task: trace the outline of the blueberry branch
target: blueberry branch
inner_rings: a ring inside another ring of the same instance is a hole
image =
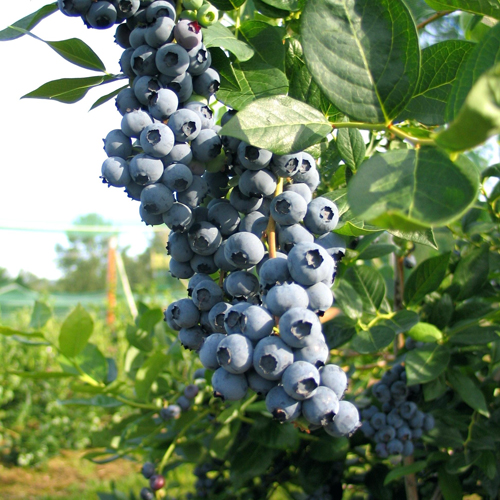
[[[269,258],[276,258],[276,224],[274,220],[270,214],[269,218],[269,222],[266,230],[268,242],[269,250]],[[274,198],[283,192],[283,178],[280,178],[275,191]]]

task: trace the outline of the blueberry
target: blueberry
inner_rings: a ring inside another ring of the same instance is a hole
[[[125,192],[129,198],[134,199],[132,200],[140,201],[140,195],[144,187],[144,186],[138,184],[131,180],[129,184],[127,184],[125,191]]]
[[[302,225],[297,223],[289,226],[284,226],[279,228],[278,238],[278,242],[280,247],[283,251],[289,253],[296,243],[307,242],[311,243],[314,242],[314,236]]]
[[[179,279],[188,279],[194,275],[194,272],[189,262],[181,262],[174,260],[176,259],[171,258],[169,264],[169,270],[172,277]]]
[[[166,245],[167,252],[172,258],[179,262],[189,262],[193,256],[193,253],[190,247],[187,238],[187,234],[173,231],[169,233],[167,247]],[[171,210],[163,215],[164,222],[167,215],[173,210],[176,205],[182,205],[175,202]]]
[[[194,253],[205,256],[214,254],[221,243],[222,237],[218,229],[212,224],[208,222],[197,222],[191,226],[188,232],[188,240]]]
[[[193,90],[192,78],[190,74],[186,72],[180,75],[174,77],[165,75],[160,75],[159,78],[162,84],[167,88],[173,91],[177,95],[179,102],[185,102],[191,97]]]
[[[221,244],[213,255],[214,263],[216,264],[217,268],[223,271],[229,272],[237,270],[238,268],[225,258],[225,247],[228,240],[223,240]]]
[[[182,411],[180,406],[176,404],[173,404],[161,409],[160,412],[160,417],[164,420],[166,421],[171,420],[176,420],[180,418],[181,414]]]
[[[88,11],[92,4],[92,0],[57,0],[58,8],[64,15],[72,17],[84,16]]]
[[[320,282],[305,289],[309,298],[309,307],[312,311],[321,316],[332,306],[334,298],[330,287],[322,282]]]
[[[282,340],[275,336],[272,336],[264,338],[258,342],[254,350],[253,362],[254,368],[259,375],[268,380],[280,380],[284,371],[293,361],[293,354],[291,350]]]
[[[398,429],[402,426],[403,426],[404,422],[400,415],[401,407],[399,407],[399,412],[396,408],[390,411],[387,416],[387,422],[388,424],[396,429]]]
[[[197,114],[194,111],[186,109],[180,109],[171,114],[168,125],[172,130],[175,136],[177,142],[185,142],[194,140],[197,137],[201,130],[201,121]]]
[[[312,396],[304,401],[302,407],[302,412],[307,421],[314,425],[318,425],[325,426],[331,423],[339,411],[339,400],[336,394],[330,389],[324,386],[319,386]]]
[[[317,368],[313,365],[304,361],[296,361],[286,368],[282,376],[282,381],[283,387],[289,396],[298,400],[304,400],[313,396],[320,384],[320,377]]]
[[[181,192],[177,194],[177,201],[186,205],[193,209],[197,208],[201,204],[205,198],[208,192],[208,186],[206,181],[201,177],[197,175],[193,175],[193,179],[191,185],[186,189]]]
[[[212,68],[207,68],[204,72],[197,76],[193,79],[193,89],[195,93],[209,99],[212,95],[216,93],[220,86],[220,77],[217,71]]]
[[[403,450],[403,443],[398,439],[394,439],[389,442],[388,442],[386,446],[387,452],[390,455],[397,455],[402,454]]]
[[[197,137],[192,141],[191,145],[194,158],[202,162],[208,162],[216,158],[220,154],[222,146],[221,140],[217,133],[212,129],[202,129]]]
[[[105,29],[109,28],[116,22],[117,18],[117,13],[116,9],[110,2],[106,1],[97,1],[91,5],[88,11],[85,16],[86,21],[92,28],[99,29]]]
[[[115,156],[117,157],[110,157],[105,160],[102,165],[101,170],[103,181],[112,186],[117,187],[124,187],[128,185],[131,180],[128,163],[123,158]]]
[[[254,266],[260,262],[264,256],[265,251],[264,246],[260,239],[254,234],[246,232],[241,232],[229,236],[225,249],[225,257],[236,266],[241,269],[248,269]]]
[[[175,21],[176,17],[176,13],[175,8],[169,1],[163,0],[156,0],[149,5],[146,10],[146,18],[148,23],[152,23],[160,17],[168,17],[174,21]]]
[[[174,134],[170,128],[162,123],[155,123],[145,127],[141,133],[140,138],[140,142],[145,154],[147,154],[157,158],[160,158],[168,154],[172,149],[175,142]]]
[[[141,500],[154,500],[155,498],[155,494],[149,488],[143,487],[140,492],[140,496]]]
[[[311,311],[307,309],[299,307],[294,307],[285,312],[280,318],[279,322],[280,338],[292,348],[302,348],[318,340],[323,340],[322,328],[318,317]]]
[[[149,479],[155,472],[155,468],[154,464],[150,462],[145,462],[142,467],[141,472],[144,477],[144,478]]]
[[[237,153],[240,162],[247,170],[256,171],[266,168],[270,163],[272,158],[272,154],[270,151],[256,147],[244,142],[239,142]]]
[[[395,382],[390,386],[390,391],[393,398],[394,400],[398,399],[401,400],[405,400],[409,393],[409,389],[405,382],[399,380]]]
[[[320,245],[327,250],[327,251],[336,261],[340,261],[344,257],[346,250],[346,244],[342,237],[334,233],[329,232],[315,239],[315,243]]]
[[[151,214],[162,214],[170,209],[174,202],[173,192],[163,184],[157,183],[155,184],[148,185],[141,191],[141,203],[145,211]]]
[[[382,427],[386,425],[386,414],[382,412],[377,412],[370,418],[370,422],[372,426],[375,430],[380,430]]]
[[[402,442],[413,439],[412,438],[412,432],[409,428],[408,426],[404,425],[397,429],[397,438]]]
[[[222,235],[227,237],[234,233],[238,228],[240,221],[240,216],[236,209],[228,203],[219,203],[209,208],[208,215],[208,220],[213,224],[218,227]]]
[[[158,69],[156,63],[157,55],[157,51],[153,48],[148,45],[142,45],[137,48],[133,51],[130,62],[133,72],[138,76],[143,76],[145,75],[154,76],[158,73]]]
[[[310,202],[307,207],[307,213],[304,218],[304,225],[313,233],[321,235],[330,232],[337,226],[339,219],[339,212],[335,203],[328,199],[323,197],[318,197]]]
[[[270,171],[266,169],[255,171],[247,170],[240,176],[239,184],[240,192],[249,197],[265,197],[273,195],[276,189],[277,181],[275,175]]]
[[[254,369],[251,369],[246,372],[247,381],[250,388],[259,395],[266,396],[272,388],[276,387],[278,383],[277,381],[273,381],[267,380],[260,376]]]
[[[184,389],[184,395],[188,400],[192,400],[193,399],[197,396],[199,392],[199,388],[197,385],[193,384],[188,384]]]
[[[262,265],[259,271],[259,280],[263,291],[269,291],[273,286],[293,282],[289,272],[286,258],[276,258],[268,259]]]
[[[237,374],[246,372],[252,365],[253,359],[253,347],[251,341],[246,337],[240,334],[235,333],[222,339],[217,348],[217,359],[220,365],[226,370],[231,373]]]
[[[200,314],[198,309],[192,300],[188,298],[184,298],[170,304],[165,312],[165,317],[171,319],[182,328],[190,328],[196,326],[199,320]]]
[[[361,414],[363,419],[368,420],[372,418],[379,410],[376,405],[372,405],[362,410]]]
[[[380,382],[379,382],[375,384],[374,384],[371,389],[373,395],[378,401],[382,403],[389,402],[391,399],[391,392],[388,386]]]
[[[232,306],[225,302],[219,302],[210,309],[209,316],[209,321],[213,331],[219,333],[226,333],[224,322],[224,318],[225,314]]]
[[[139,154],[132,158],[129,164],[129,172],[133,181],[140,185],[145,186],[155,183],[160,180],[161,176],[163,173],[163,164],[159,159],[143,154]]]
[[[104,149],[108,157],[118,157],[126,159],[132,154],[132,146],[130,138],[123,133],[120,129],[116,129],[109,132],[104,140]]]
[[[295,182],[292,184],[288,184],[284,187],[284,191],[291,191],[295,192],[303,197],[306,203],[309,204],[312,199],[312,193],[310,188],[304,183],[295,183]]]
[[[173,91],[167,88],[161,88],[156,91],[151,93],[148,98],[149,112],[151,116],[162,122],[166,121],[177,110],[179,102],[177,94]]]
[[[195,254],[191,261],[190,260],[191,266],[195,273],[201,273],[212,274],[217,272],[218,268],[215,264],[214,260],[213,255],[202,256],[202,255]]]
[[[165,167],[167,167],[172,164],[179,163],[185,165],[189,165],[192,159],[192,154],[191,149],[189,144],[183,143],[175,143],[171,151],[166,157],[162,158],[162,161]]]
[[[365,437],[369,438],[374,436],[375,432],[369,421],[366,420],[362,422],[361,430],[365,436]]]
[[[184,164],[180,163],[174,163],[167,166],[164,171],[160,181],[162,183],[173,191],[180,192],[184,191],[190,187],[193,181],[193,175],[189,167]]]
[[[239,324],[241,333],[251,340],[252,342],[256,342],[272,334],[275,324],[274,319],[268,310],[263,307],[255,305],[251,305],[241,313]]]
[[[202,42],[202,37],[201,26],[196,22],[188,20],[180,20],[176,25],[174,31],[174,36],[177,43],[187,50],[191,50]]]
[[[403,418],[408,420],[412,418],[416,413],[418,409],[417,405],[413,402],[407,401],[401,404],[399,408],[399,412],[401,416]]]
[[[325,431],[329,434],[335,437],[350,436],[360,427],[360,421],[358,409],[351,403],[347,401],[340,401],[338,413],[332,422],[327,424]]]
[[[375,452],[378,457],[383,459],[384,458],[388,458],[389,454],[385,443],[378,443],[375,448]]]
[[[280,285],[276,285],[269,290],[266,296],[266,306],[274,316],[282,316],[286,311],[292,307],[302,307],[307,308],[309,303],[307,292],[301,286],[294,283],[288,284],[287,283]]]
[[[381,429],[377,431],[374,438],[375,442],[380,443],[380,442],[387,443],[392,440],[396,437],[396,429],[390,425],[386,425],[381,428]]]
[[[288,422],[296,420],[301,415],[301,402],[292,398],[287,394],[282,386],[276,386],[269,391],[266,396],[266,408],[273,416],[277,420],[281,422]]]
[[[214,396],[219,397],[224,401],[234,401],[242,399],[245,397],[248,389],[248,384],[244,374],[233,374],[220,367],[214,373],[212,377],[212,384],[214,391]]]
[[[414,451],[414,447],[413,442],[408,440],[403,443],[403,446],[402,455],[406,457],[412,455]]]
[[[141,104],[147,107],[152,96],[162,88],[159,80],[155,77],[145,75],[137,78],[134,80],[133,87],[134,93]]]
[[[190,350],[198,351],[202,346],[206,337],[205,332],[198,326],[194,326],[190,328],[183,328],[179,331],[178,338],[183,347]]]
[[[295,245],[289,253],[288,258],[288,267],[291,275],[294,280],[302,285],[310,286],[327,279],[334,274],[336,266],[334,260],[328,254],[324,248],[314,243],[300,243]]]
[[[185,104],[185,108],[193,111],[199,115],[202,125],[202,129],[211,129],[214,125],[214,116],[212,111],[209,106],[199,101],[191,101]]]
[[[141,204],[139,208],[139,212],[141,219],[146,225],[151,226],[159,225],[163,224],[162,214],[153,214],[149,213],[145,210],[143,205]]]
[[[207,2],[202,5],[197,11],[197,21],[204,27],[208,27],[218,21],[219,14],[217,8],[211,4]]]
[[[423,429],[426,431],[431,431],[435,426],[435,420],[432,414],[426,414],[424,418]]]
[[[189,410],[191,406],[191,402],[185,395],[181,395],[176,401],[177,405],[181,408],[182,411],[187,411]]]
[[[234,298],[246,298],[255,295],[259,292],[259,282],[255,275],[246,271],[236,271],[229,274],[224,283],[227,294]]]
[[[247,302],[242,302],[232,306],[231,308],[227,309],[224,315],[224,322],[225,330],[228,334],[241,333],[241,328],[242,314],[245,310],[251,306],[251,304]]]
[[[132,17],[139,10],[140,4],[140,0],[114,0],[112,2],[116,9],[118,17],[121,19],[126,19]]]
[[[211,370],[216,370],[220,367],[217,357],[217,349],[219,344],[226,335],[221,333],[213,333],[206,338],[204,342],[199,351],[199,355],[200,361],[205,368]]]
[[[318,368],[322,367],[327,363],[329,356],[329,350],[328,346],[325,341],[320,338],[315,338],[311,343],[302,348],[293,350],[294,354],[294,361],[306,361],[312,364]]]
[[[281,225],[291,225],[302,221],[307,211],[307,205],[303,197],[292,191],[287,191],[280,194],[273,199],[270,206],[270,211],[271,215],[276,222]]]
[[[129,36],[129,40],[131,47],[135,49],[143,45],[147,45],[145,39],[145,35],[147,31],[146,27],[138,25],[133,28]]]
[[[249,197],[245,195],[240,191],[238,187],[232,189],[230,196],[230,202],[233,207],[239,212],[244,214],[248,214],[259,209],[263,202],[262,197]]]
[[[195,305],[202,311],[208,311],[214,307],[217,303],[222,301],[223,293],[221,289],[218,284],[213,281],[205,280],[197,285],[194,289],[192,295],[192,299]]]
[[[149,115],[149,114],[141,110],[133,110],[125,114],[124,113],[121,123],[121,129],[124,134],[129,137],[139,138],[143,129],[154,122]]]
[[[131,78],[135,78],[136,75],[132,68],[131,61],[132,56],[134,52],[134,48],[131,47],[125,50],[122,54],[119,60],[119,65],[122,73]]]
[[[335,392],[339,400],[342,398],[347,388],[348,382],[347,377],[345,373],[340,366],[333,364],[328,364],[319,369],[320,377],[320,385],[328,387]],[[376,412],[377,408],[376,409],[375,405],[371,411]],[[362,418],[371,418],[365,416]]]
[[[270,219],[263,214],[257,211],[253,211],[248,214],[242,219],[237,229],[241,232],[250,232],[261,238],[266,230]]]
[[[273,155],[271,167],[274,173],[279,177],[292,177],[299,171],[302,161],[302,153],[300,152],[292,154],[284,155]]]
[[[132,88],[125,88],[118,93],[115,100],[115,104],[118,111],[122,116],[134,110],[141,110],[141,105],[136,96]]]
[[[165,16],[157,19],[150,25],[146,28],[144,36],[146,43],[150,46],[157,49],[168,43],[173,41],[175,24],[173,20]]]
[[[159,474],[155,475],[151,476],[149,480],[150,484],[150,488],[155,491],[162,489],[165,485],[165,477]]]

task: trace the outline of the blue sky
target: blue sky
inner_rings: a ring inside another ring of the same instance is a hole
[[[81,102],[71,105],[45,100],[19,99],[25,94],[52,80],[96,75],[97,73],[79,68],[64,60],[43,43],[27,36],[0,44],[2,111],[0,118],[0,133],[2,140],[0,207],[0,227],[43,228],[68,226],[78,215],[95,212],[118,225],[134,225],[139,227],[120,236],[119,245],[131,245],[131,253],[137,253],[143,250],[151,233],[140,221],[137,202],[128,199],[122,190],[107,187],[99,180],[101,165],[105,158],[102,140],[110,130],[120,127],[121,118],[112,101],[90,112],[88,110],[97,98],[120,86],[123,82],[114,83],[90,91]],[[21,270],[30,271],[41,277],[56,278],[59,274],[54,261],[56,243],[64,244],[66,240],[64,233],[9,230],[0,229],[0,267],[5,267],[13,277]],[[114,28],[102,31],[87,29],[79,18],[70,18],[56,12],[37,26],[32,32],[46,40],[61,40],[74,37],[82,39],[100,56],[109,72],[119,72],[118,62],[122,49],[113,42]],[[1,29],[47,4],[49,0],[17,0],[2,9]]]

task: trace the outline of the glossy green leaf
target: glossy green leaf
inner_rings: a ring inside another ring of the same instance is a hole
[[[276,451],[265,447],[252,441],[247,440],[242,442],[236,452],[231,457],[231,482],[235,488],[239,488],[248,480],[264,474],[268,467],[272,464]]]
[[[489,412],[485,397],[481,390],[473,380],[464,374],[457,368],[452,368],[447,373],[447,378],[449,382],[465,403],[485,417],[489,417]]]
[[[239,31],[241,39],[244,39],[248,45],[254,50],[253,60],[261,62],[277,68],[284,72],[285,70],[285,48],[283,44],[283,39],[286,34],[285,28],[271,25],[262,21],[250,20],[242,23]]]
[[[338,316],[323,325],[323,331],[327,343],[330,349],[338,348],[350,340],[356,333],[356,322],[345,316]]]
[[[44,338],[44,333],[42,332],[26,332],[8,327],[0,325],[0,335],[9,336],[23,336],[37,338]]]
[[[79,304],[67,317],[62,324],[59,335],[59,347],[62,354],[69,358],[73,358],[83,351],[93,331],[94,324],[92,318],[84,308]]]
[[[351,285],[361,299],[364,312],[371,314],[376,314],[381,305],[386,293],[386,287],[384,278],[379,271],[372,267],[364,266],[354,266],[349,268],[342,278]]]
[[[405,363],[405,368],[407,376],[408,385],[423,384],[431,381],[435,379],[446,370],[450,359],[450,351],[444,346],[436,344],[434,345],[428,345],[414,349],[406,354]]]
[[[298,431],[292,426],[280,425],[278,421],[267,419],[258,420],[253,424],[249,434],[249,438],[262,445],[268,448],[292,451],[298,448],[300,441]]]
[[[438,482],[440,490],[444,500],[454,500],[458,499],[463,498],[463,494],[462,485],[459,477],[455,474],[451,474],[446,471],[444,467],[440,467],[438,471]]]
[[[127,325],[126,332],[126,338],[129,343],[133,346],[142,351],[148,352],[152,350],[154,346],[151,333],[150,331],[139,329],[131,325]]]
[[[438,289],[446,274],[450,256],[450,252],[445,253],[428,259],[419,264],[408,278],[405,285],[404,296],[405,303],[408,305],[418,304],[426,295]]]
[[[97,55],[86,43],[79,39],[74,38],[58,41],[46,41],[26,30],[20,30],[37,40],[47,44],[51,48],[63,58],[71,63],[83,68],[95,71],[105,72],[106,68],[101,60]]]
[[[363,304],[361,298],[357,293],[353,286],[347,280],[337,280],[338,284],[334,290],[335,301],[337,306],[342,310],[347,317],[356,320],[362,318],[363,308]]]
[[[459,10],[492,17],[496,19],[500,19],[500,4],[495,0],[425,0],[430,6],[436,10]]]
[[[474,148],[500,132],[500,62],[477,80],[469,93],[458,115],[448,128],[436,135],[435,139],[438,145],[453,151],[463,151]]]
[[[398,334],[406,332],[409,330],[419,322],[419,316],[416,312],[404,309],[397,312],[396,315],[391,318],[391,323],[395,325],[394,328]]]
[[[448,293],[457,300],[464,300],[468,298],[473,297],[483,288],[487,280],[489,272],[489,245],[485,244],[478,248],[474,248],[461,258],[455,270],[450,288],[448,289]]]
[[[52,316],[52,312],[50,308],[44,303],[39,301],[35,301],[35,305],[32,314],[29,327],[35,329],[40,329],[44,327]]]
[[[221,79],[221,88],[224,93],[224,89],[239,92],[241,91],[233,66],[230,60],[222,49],[215,47],[210,50],[212,58],[212,63],[213,67],[216,67]]]
[[[331,131],[331,127],[322,114],[310,106],[306,104],[286,96],[280,96],[255,100],[222,127],[220,134],[236,137],[255,146],[270,150],[278,154],[285,154],[300,151],[318,142]]]
[[[219,22],[217,22],[207,28],[202,28],[204,45],[208,48],[215,47],[225,48],[224,49],[234,54],[239,61],[248,61],[254,54],[254,50],[245,42],[237,39],[229,28],[226,27]]]
[[[342,128],[338,130],[337,139],[337,144],[338,150],[343,160],[351,170],[356,171],[365,158],[366,148],[364,140],[359,130],[355,128]]]
[[[455,333],[450,332],[449,342],[455,345],[479,345],[486,344],[500,340],[500,326],[490,326],[482,327],[478,325],[462,329]]]
[[[246,62],[236,63],[232,67],[238,88],[233,85],[225,85],[221,80],[221,86],[217,93],[217,99],[221,102],[239,111],[255,99],[279,95],[285,95],[288,91],[288,80],[282,71],[268,64],[251,60]]]
[[[96,381],[105,382],[107,377],[108,368],[108,364],[105,357],[96,345],[89,343],[87,343],[85,347],[73,360],[80,368],[84,372]],[[59,362],[63,370],[74,375],[79,375],[80,373],[73,364],[69,363],[64,357],[60,357]]]
[[[470,53],[454,83],[449,97],[446,109],[446,121],[450,122],[457,117],[466,100],[466,99],[474,84],[480,77],[484,73],[500,62],[500,23],[499,23],[489,31]]]
[[[371,221],[383,227],[405,230],[422,230],[426,227],[444,225],[461,216],[476,199],[478,184],[477,172],[468,168],[461,162],[452,162],[444,153],[433,148],[424,148],[417,150],[396,150],[374,156],[363,162],[357,173],[349,183],[347,199],[353,213],[362,219]]]
[[[37,11],[17,21],[12,25],[0,31],[0,41],[4,41],[13,40],[24,35],[25,31],[19,31],[18,27],[22,30],[30,30],[36,26],[41,21],[58,10],[57,2],[53,3],[49,4],[42,7]]]
[[[129,87],[127,86],[129,85],[125,85],[103,96],[96,100],[89,110],[90,111],[96,108],[109,101],[113,98],[118,95],[119,92]]]
[[[430,227],[425,229],[420,231],[404,231],[393,229],[388,230],[388,232],[399,238],[432,247],[437,250],[438,248],[433,231]]]
[[[379,258],[386,255],[393,253],[398,248],[394,245],[388,244],[375,244],[371,245],[359,254],[357,260],[370,260],[375,258]]]
[[[299,0],[263,0],[265,3],[275,8],[288,11],[295,11],[299,10],[300,6],[300,4]]]
[[[446,107],[453,84],[460,72],[462,65],[475,47],[475,43],[459,40],[446,40],[426,48],[422,52],[422,61],[419,84],[412,99],[408,104],[400,117],[404,119],[409,118],[415,119],[428,126],[445,124],[445,115]]]
[[[91,88],[99,85],[105,82],[106,77],[100,76],[94,76],[96,77],[75,78],[71,78],[56,80],[44,84],[37,89],[23,96],[22,98],[52,99],[61,102],[70,104],[81,100]]]
[[[411,474],[415,474],[424,470],[427,466],[427,461],[417,461],[411,464],[400,466],[393,469],[386,476],[384,481],[384,485],[388,485],[390,483],[407,475]]]
[[[289,11],[273,7],[262,0],[253,0],[254,5],[257,10],[258,11],[265,16],[270,18],[275,19],[285,18],[289,16]]]
[[[425,322],[420,322],[414,326],[407,332],[410,337],[417,341],[424,342],[436,342],[442,340],[443,336],[442,332],[437,328],[433,325]]]
[[[362,354],[374,353],[386,347],[391,344],[395,337],[395,331],[390,327],[382,325],[376,325],[366,331],[364,330],[359,331],[351,342],[351,348]]]
[[[169,357],[161,352],[156,352],[148,358],[138,371],[137,371],[135,379],[135,390],[139,399],[143,400],[147,400],[151,387],[151,386],[168,362]]]
[[[416,87],[419,75],[420,55],[417,32],[410,13],[402,0],[397,0],[309,0],[306,4],[301,17],[301,36],[307,65],[318,85],[338,109],[357,120],[374,123],[387,123],[398,116],[411,98]]]
[[[245,0],[215,0],[210,2],[213,5],[219,10],[222,11],[230,11],[234,10],[238,8],[245,3]]]
[[[347,437],[334,438],[330,436],[322,436],[322,438],[312,442],[309,446],[308,456],[313,460],[320,462],[344,461],[346,456],[350,449],[349,440]]]
[[[423,390],[424,398],[426,402],[435,400],[442,396],[446,391],[448,387],[446,384],[445,374],[443,373],[433,380],[423,385]]]

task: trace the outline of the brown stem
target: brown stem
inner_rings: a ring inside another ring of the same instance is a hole
[[[334,307],[332,307],[326,311],[322,317],[320,317],[320,321],[321,323],[325,323],[331,320],[337,316],[341,313],[341,309]]]
[[[439,11],[434,14],[427,19],[417,25],[417,29],[419,30],[424,28],[424,27],[440,18],[449,14],[453,12],[452,10],[446,10],[444,11]]]
[[[405,476],[405,480],[406,500],[419,500],[417,485],[415,474],[409,474]],[[414,463],[414,456],[404,457],[404,466],[410,465]]]
[[[269,258],[276,258],[276,224],[274,220],[270,214],[269,218],[269,222],[266,231],[268,243]],[[280,178],[275,191],[274,198],[283,192],[283,178]]]

